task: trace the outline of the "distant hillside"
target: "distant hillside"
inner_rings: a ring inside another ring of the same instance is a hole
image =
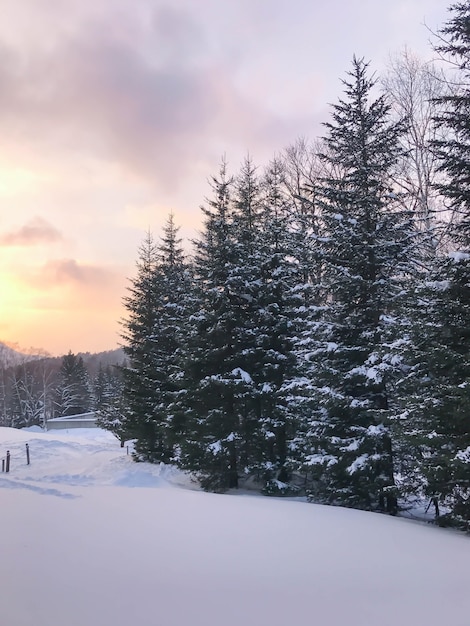
[[[0,368],[5,369],[19,365],[26,362],[41,360],[60,363],[63,355],[56,357],[52,356],[44,350],[32,348],[28,350],[21,349],[16,345],[8,344],[0,341]],[[94,376],[100,365],[104,367],[110,365],[123,364],[125,360],[125,354],[121,347],[117,349],[96,353],[84,352],[86,353],[78,353],[83,359],[85,365],[92,376]]]
[[[97,372],[100,366],[105,367],[115,365],[121,365],[126,361],[126,357],[122,348],[118,348],[118,349],[96,353],[78,353],[78,356],[81,356],[86,367],[90,375],[94,376]]]
[[[28,350],[24,350],[15,345],[9,345],[0,341],[0,368],[6,368],[18,365],[25,362],[49,357],[50,355],[44,350],[32,348]]]

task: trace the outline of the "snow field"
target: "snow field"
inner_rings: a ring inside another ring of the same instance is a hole
[[[112,436],[99,430],[40,433],[0,429],[0,457],[9,449],[12,455],[12,472],[0,475],[1,498],[0,519],[0,626],[124,626],[135,624],[153,626],[284,626],[319,625],[338,626],[469,625],[470,603],[467,579],[470,543],[466,536],[405,520],[364,512],[247,495],[212,495],[195,490],[194,483],[170,468],[133,463]],[[31,465],[27,467],[24,446],[27,441],[31,449]]]

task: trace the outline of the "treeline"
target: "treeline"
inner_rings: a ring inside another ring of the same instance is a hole
[[[21,363],[0,367],[0,426],[20,428],[36,425],[44,427],[49,419],[57,417],[99,410],[119,396],[122,390],[122,378],[119,367],[125,361],[121,349],[97,354],[74,354],[70,352],[62,357],[25,358]]]
[[[171,216],[158,242],[149,233],[140,249],[136,274],[125,301],[124,343],[129,366],[123,369],[123,394],[102,413],[102,424],[122,438],[135,438],[136,459],[169,462],[196,473],[205,489],[217,491],[252,483],[268,494],[303,493],[318,502],[394,512],[412,499],[432,501],[440,520],[470,520],[470,356],[470,163],[470,2],[452,6],[449,21],[440,34],[437,52],[451,60],[456,68],[451,80],[429,64],[422,64],[408,52],[394,62],[389,73],[380,83],[371,78],[367,63],[356,58],[344,82],[344,96],[333,107],[324,138],[313,145],[298,141],[261,171],[247,158],[236,175],[230,175],[225,161],[211,183],[211,195],[203,206],[204,226],[187,259]]]

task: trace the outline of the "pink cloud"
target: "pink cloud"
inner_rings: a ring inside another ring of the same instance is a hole
[[[203,28],[188,13],[167,7],[154,10],[153,19],[143,24],[128,14],[128,29],[122,14],[108,14],[106,20],[96,18],[87,20],[56,42],[52,52],[39,51],[35,54],[26,55],[18,50],[8,50],[8,61],[0,65],[0,85],[6,84],[8,97],[0,98],[0,130],[14,140],[37,143],[46,150],[57,147],[62,151],[83,152],[118,163],[132,172],[169,188],[184,181],[198,163],[219,158],[226,150],[255,151],[259,145],[264,151],[278,149],[286,141],[295,137],[294,123],[273,114],[262,102],[251,100],[238,89],[234,77],[237,61],[212,54]]]
[[[47,243],[53,243],[62,240],[63,237],[59,230],[41,217],[35,217],[28,222],[16,231],[7,232],[0,236],[0,246],[29,246]]]
[[[111,287],[115,285],[116,281],[116,275],[111,269],[93,265],[81,264],[76,259],[58,259],[48,261],[39,271],[35,278],[42,286],[56,286],[65,285],[89,287],[96,288]]]

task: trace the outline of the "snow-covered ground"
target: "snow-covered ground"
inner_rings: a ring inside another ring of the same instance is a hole
[[[99,430],[31,432],[0,428],[0,458],[11,452],[11,473],[0,475],[0,626],[405,626],[470,626],[470,594],[468,590],[470,539],[463,535],[407,520],[363,512],[249,495],[216,495],[200,492],[188,478],[169,468],[134,463],[111,435]],[[26,466],[25,443],[30,446],[31,466]]]

